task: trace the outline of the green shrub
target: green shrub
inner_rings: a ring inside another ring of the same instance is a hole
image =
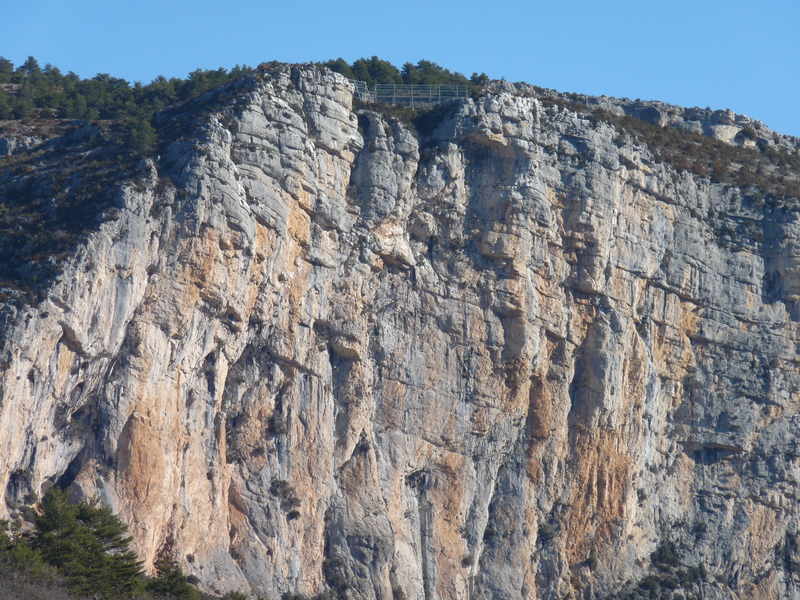
[[[672,567],[676,567],[680,565],[680,557],[676,554],[674,545],[665,541],[651,554],[651,562],[655,565],[661,568],[667,566]]]
[[[301,500],[297,495],[295,489],[287,481],[279,479],[272,479],[269,492],[280,500],[282,509],[286,511],[291,515],[290,520],[299,517],[299,513],[296,509],[300,506]]]
[[[44,562],[40,552],[34,549],[26,538],[17,531],[11,532],[8,521],[0,521],[0,578],[4,576],[10,576],[14,579],[30,584],[37,584],[41,586],[60,586],[61,580],[56,569]]]
[[[152,593],[158,596],[180,600],[200,600],[200,597],[196,589],[189,583],[187,578],[178,565],[164,558],[156,565],[157,577],[147,582],[147,590]]]

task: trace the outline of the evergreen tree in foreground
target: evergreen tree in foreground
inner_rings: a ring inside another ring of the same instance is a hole
[[[127,528],[112,512],[110,508],[100,505],[98,501],[70,503],[66,491],[54,488],[47,493],[38,507],[39,514],[35,519],[36,532],[22,533],[20,524],[0,520],[0,600],[75,600],[89,598],[97,600],[210,600],[217,597],[200,593],[190,582],[192,578],[186,576],[178,565],[165,557],[156,564],[156,578],[146,577],[141,570],[142,564],[130,549],[131,537],[125,535]],[[231,590],[221,600],[246,600],[245,594]]]
[[[128,527],[120,521],[108,507],[100,506],[97,501],[70,504],[65,491],[54,488],[46,494],[41,503],[42,515],[36,518],[37,532],[31,545],[40,552],[44,561],[57,568],[72,590],[80,594],[92,594],[106,598],[137,594],[145,589],[141,564],[136,555],[130,548],[131,537],[124,536]]]

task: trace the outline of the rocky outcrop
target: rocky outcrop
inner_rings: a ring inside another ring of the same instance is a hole
[[[57,482],[84,496],[98,496],[124,518],[147,565],[167,555],[210,590],[242,590],[271,599],[286,593],[361,599],[596,598],[658,584],[711,598],[800,598],[798,587],[798,357],[799,223],[794,209],[674,170],[610,125],[518,93],[498,92],[448,105],[427,118],[425,135],[373,110],[352,111],[352,90],[344,79],[317,68],[282,67],[258,72],[173,114],[173,142],[139,179],[122,183],[119,215],[103,223],[71,259],[41,305],[20,309],[6,327],[0,365],[0,482],[8,511]]]
[[[767,148],[772,146],[796,153],[800,148],[800,139],[773,131],[762,122],[747,116],[737,114],[728,109],[714,110],[709,107],[703,108],[696,107],[686,108],[658,101],[631,100],[626,98],[615,98],[606,96],[596,97],[583,94],[564,93],[523,83],[513,83],[503,80],[491,82],[488,88],[496,92],[502,92],[549,101],[558,101],[581,104],[593,109],[601,109],[617,116],[628,115],[662,127],[670,126],[681,130],[699,134],[737,146]]]

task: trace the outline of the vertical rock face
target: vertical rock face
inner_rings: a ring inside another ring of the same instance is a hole
[[[666,550],[682,564],[662,576],[702,572],[683,589],[702,590],[706,598],[799,598],[798,313],[800,231],[795,211],[757,205],[739,190],[673,171],[607,124],[506,91],[440,109],[419,139],[407,126],[371,111],[352,112],[352,91],[342,78],[314,68],[279,67],[228,87],[209,108],[197,102],[188,125],[143,179],[123,185],[120,216],[103,224],[70,261],[41,306],[19,312],[6,328],[0,366],[0,483],[7,510],[58,482],[85,496],[99,496],[127,521],[147,565],[167,554],[211,590],[239,589],[273,599],[285,592],[359,599],[600,598],[632,588],[655,569]],[[724,242],[719,233],[745,223],[751,235]]]

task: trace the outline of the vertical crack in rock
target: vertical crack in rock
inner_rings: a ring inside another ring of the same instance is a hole
[[[430,473],[423,471],[416,471],[406,476],[406,484],[412,489],[416,503],[416,518],[419,524],[419,533],[421,569],[423,583],[424,599],[429,600],[434,600],[438,598],[435,587],[436,579],[436,547],[433,526],[433,506],[429,500],[427,492],[430,484]]]

